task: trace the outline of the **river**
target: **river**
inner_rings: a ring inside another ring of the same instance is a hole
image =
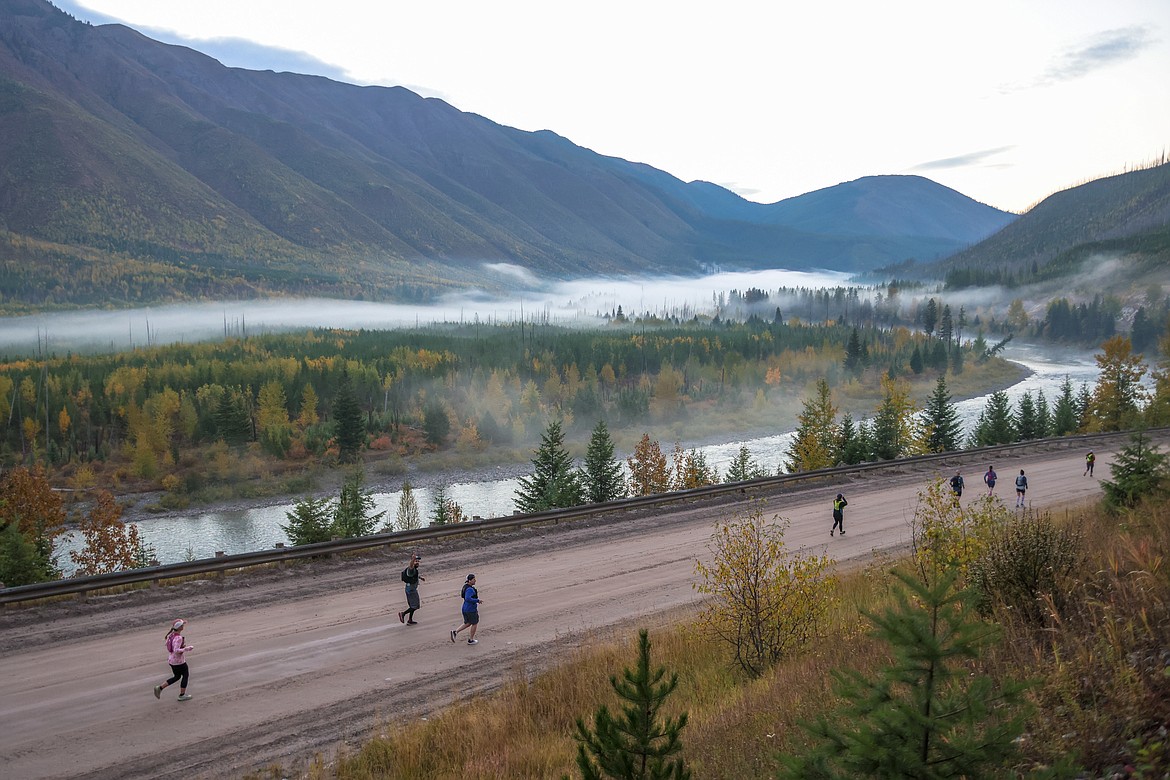
[[[198,512],[137,520],[142,540],[153,548],[160,563],[170,563],[213,556],[218,550],[230,554],[266,549],[288,540],[282,529],[293,504],[279,503],[238,510]],[[1052,407],[1066,375],[1077,391],[1083,382],[1092,387],[1099,373],[1092,353],[1012,343],[1004,356],[1030,369],[1030,375],[1006,390],[1014,405],[1024,393],[1042,391]],[[519,478],[511,477],[450,482],[447,495],[461,505],[467,516],[496,517],[512,514]],[[698,446],[710,464],[722,472],[745,444],[758,464],[775,473],[792,439],[791,430],[774,435]],[[966,432],[970,431],[987,401],[986,395],[955,403]],[[396,516],[400,492],[374,493],[376,511],[385,511],[391,520]],[[57,540],[58,563],[68,571],[69,551],[79,545],[78,533]],[[413,490],[423,519],[430,514],[432,491],[424,486]],[[696,446],[682,441],[684,448]]]

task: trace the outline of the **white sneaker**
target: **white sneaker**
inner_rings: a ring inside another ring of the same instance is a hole
[[[188,701],[192,699],[192,695],[182,694],[176,700],[181,702]]]
[[[477,639],[468,639],[467,644],[472,645],[479,643]]]
[[[456,641],[457,631],[455,630],[451,630],[450,633],[450,638],[453,643]]]

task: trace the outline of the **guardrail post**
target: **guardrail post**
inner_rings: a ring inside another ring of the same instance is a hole
[[[88,592],[83,590],[77,592],[76,596],[76,600],[81,602],[85,602],[88,596]]]
[[[225,571],[221,569],[215,573],[217,577],[222,580],[225,576]],[[223,551],[216,551],[215,558],[219,559],[225,557],[226,553]]]
[[[281,550],[285,548],[285,544],[282,542],[276,542],[275,545],[275,549]],[[277,564],[277,568],[281,569],[285,568],[286,562],[283,558]]]

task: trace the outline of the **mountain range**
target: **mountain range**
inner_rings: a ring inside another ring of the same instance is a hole
[[[979,243],[922,269],[927,277],[946,278],[955,286],[981,286],[992,283],[1024,283],[1066,279],[1093,270],[1094,261],[1120,259],[1109,279],[1090,273],[1086,293],[1117,291],[1128,286],[1170,282],[1170,166],[1164,158],[1142,168],[1090,181],[1050,195],[1004,228]]]
[[[0,304],[6,308],[137,304],[191,298],[308,294],[377,299],[426,299],[454,286],[505,287],[510,281],[492,269],[505,262],[549,279],[622,274],[697,274],[714,269],[784,268],[863,272],[912,258],[924,262],[948,256],[990,236],[1016,218],[917,175],[867,177],[771,204],[754,203],[711,183],[682,181],[650,166],[598,154],[549,131],[523,132],[399,87],[359,87],[320,77],[230,68],[192,49],[160,43],[124,26],[81,23],[44,0],[0,0]]]

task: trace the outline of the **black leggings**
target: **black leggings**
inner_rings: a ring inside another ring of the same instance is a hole
[[[187,662],[179,665],[170,664],[174,676],[167,680],[167,685],[172,685],[181,678],[181,688],[186,688],[189,680],[189,670]]]

